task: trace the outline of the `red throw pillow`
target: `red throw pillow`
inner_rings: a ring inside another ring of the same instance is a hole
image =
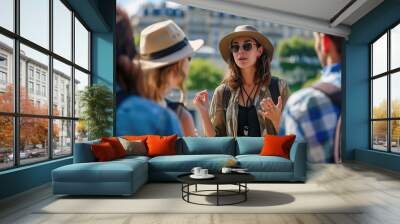
[[[283,157],[287,159],[290,159],[290,150],[293,143],[295,141],[296,135],[281,136],[267,135],[264,138],[264,144],[262,149],[260,153],[260,155],[265,156],[278,156]]]
[[[117,157],[114,150],[112,146],[109,142],[105,142],[97,144],[92,144],[91,147],[91,149],[97,161],[109,161],[117,158]]]
[[[166,136],[150,135],[148,136],[146,141],[148,149],[148,156],[155,157],[153,156],[170,155],[176,155],[176,145],[177,135],[175,134],[176,135]]]
[[[101,140],[101,142],[106,142],[110,143],[110,144],[114,150],[117,157],[119,158],[124,157],[126,156],[126,152],[122,145],[119,141],[117,137],[103,137]]]

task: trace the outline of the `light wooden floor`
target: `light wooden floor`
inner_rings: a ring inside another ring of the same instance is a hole
[[[196,224],[218,224],[223,223],[234,224],[243,223],[247,224],[260,223],[302,223],[306,224],[321,223],[338,223],[342,224],[351,223],[359,223],[400,224],[400,174],[391,172],[357,163],[347,163],[342,165],[314,165],[310,167],[308,182],[319,184],[338,195],[346,201],[362,201],[368,205],[360,213],[354,214],[149,214],[37,214],[33,213],[38,206],[42,206],[54,200],[49,185],[43,186],[30,191],[8,199],[0,201],[0,223],[5,223],[9,224],[14,223],[42,224],[59,223],[82,223],[87,224],[91,223],[118,224],[149,224],[168,224]]]

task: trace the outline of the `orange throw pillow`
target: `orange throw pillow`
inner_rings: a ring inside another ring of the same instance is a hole
[[[260,155],[265,156],[278,156],[283,157],[287,159],[290,159],[290,150],[293,143],[295,141],[296,135],[281,136],[267,135],[264,138],[264,144],[262,149],[260,153]]]
[[[146,135],[142,136],[123,136],[123,138],[130,141],[134,141],[138,140],[143,141],[145,142],[148,136]]]
[[[146,141],[148,149],[148,156],[152,157],[164,155],[176,155],[176,145],[177,135],[166,136],[150,135],[149,134]]]
[[[106,142],[110,143],[110,144],[114,150],[117,157],[118,158],[125,157],[126,155],[126,150],[125,150],[120,142],[117,137],[103,137],[101,140],[101,142]]]
[[[102,142],[104,143],[94,144],[91,145],[91,149],[97,161],[101,161],[99,162],[105,161],[109,161],[117,158],[117,157],[113,148],[111,144],[107,142]]]

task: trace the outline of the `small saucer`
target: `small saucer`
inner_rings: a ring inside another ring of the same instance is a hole
[[[215,177],[215,176],[211,174],[203,175],[196,175],[192,174],[191,176],[190,174],[190,178],[197,179],[210,179]]]

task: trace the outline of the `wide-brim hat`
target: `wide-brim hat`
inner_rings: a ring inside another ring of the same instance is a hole
[[[267,56],[270,62],[272,60],[274,48],[268,38],[258,31],[254,26],[248,25],[240,25],[235,28],[234,31],[228,34],[221,39],[219,45],[219,49],[222,56],[227,63],[231,53],[230,48],[231,44],[233,40],[234,39],[238,37],[249,37],[254,39],[263,47],[267,54]]]
[[[204,41],[200,39],[194,40],[188,40],[185,34],[177,24],[171,20],[164,21],[153,24],[145,28],[140,35],[140,57],[139,62],[143,70],[153,69],[172,64],[192,55],[196,51],[204,45]]]

